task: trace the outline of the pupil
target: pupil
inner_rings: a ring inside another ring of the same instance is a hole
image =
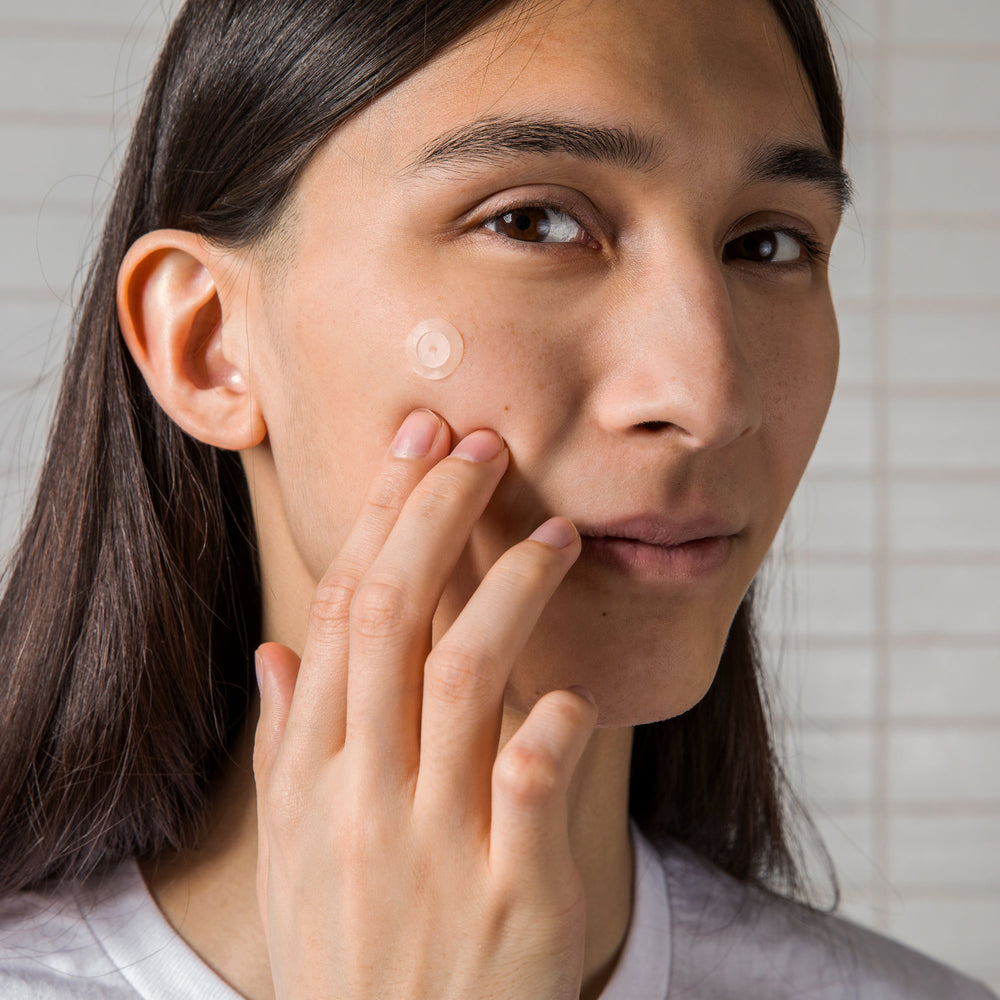
[[[504,224],[509,227],[508,234],[515,237],[519,239],[523,236],[526,241],[541,241],[545,240],[551,228],[551,224],[547,217],[545,209],[527,208],[520,211],[507,212],[502,217]]]
[[[765,238],[759,241],[758,248],[758,252],[762,257],[767,258],[772,257],[775,251],[775,247],[773,242],[769,239]]]

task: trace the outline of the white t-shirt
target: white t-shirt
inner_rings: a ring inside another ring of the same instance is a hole
[[[851,997],[884,1000],[998,1000],[988,989],[903,946],[842,920],[825,916],[743,885],[679,846],[661,857],[633,827],[636,865],[632,919],[619,963],[600,1000],[844,1000]],[[165,920],[149,893],[135,864],[130,863],[80,886],[18,894],[0,902],[0,999],[18,1000],[241,1000],[239,995],[202,962]]]

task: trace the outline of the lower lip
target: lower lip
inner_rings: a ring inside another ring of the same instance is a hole
[[[631,539],[605,537],[583,536],[581,558],[623,570],[638,576],[669,577],[680,579],[691,579],[703,576],[719,569],[726,563],[731,550],[732,536],[715,536],[670,546],[655,545]]]

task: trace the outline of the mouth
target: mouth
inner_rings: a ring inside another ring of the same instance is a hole
[[[581,560],[641,577],[690,581],[708,576],[722,569],[729,559],[734,542],[741,530],[735,523],[717,518],[700,518],[682,522],[644,516],[603,524],[578,524],[582,542]]]

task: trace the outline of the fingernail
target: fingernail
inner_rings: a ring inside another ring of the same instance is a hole
[[[476,462],[488,462],[495,458],[502,450],[504,446],[503,441],[498,434],[490,430],[477,430],[463,439],[452,452],[453,456]]]
[[[582,686],[571,686],[568,690],[572,691],[591,703],[591,704],[596,706],[596,701],[594,696],[590,690]]]
[[[421,409],[409,414],[399,429],[392,445],[392,454],[397,457],[408,458],[416,458],[425,457],[430,451],[441,425],[440,419],[429,410]]]
[[[257,680],[258,689],[261,689],[263,665],[262,659],[258,651],[255,651],[254,656],[256,678]]]
[[[577,537],[577,531],[570,521],[562,517],[556,517],[545,522],[537,528],[529,537],[533,540],[538,541],[557,549],[565,548]]]

